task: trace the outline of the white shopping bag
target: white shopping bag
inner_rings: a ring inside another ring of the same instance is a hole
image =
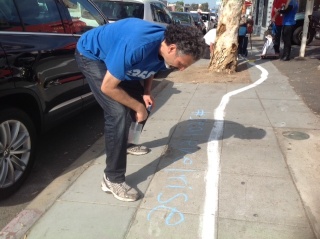
[[[270,35],[265,36],[266,40],[262,50],[262,56],[267,55],[274,55],[275,53],[273,39],[274,38]]]

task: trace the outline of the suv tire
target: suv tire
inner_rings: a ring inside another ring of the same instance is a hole
[[[35,158],[36,134],[35,128],[29,116],[22,110],[15,108],[8,109],[1,109],[0,112],[0,199],[3,199],[9,196],[19,188],[30,172]]]
[[[303,30],[303,26],[300,26],[296,28],[293,33],[292,39],[294,44],[299,45],[301,45]],[[312,41],[314,37],[315,33],[312,29],[311,32],[309,30],[307,36],[307,40],[306,44],[309,45]]]

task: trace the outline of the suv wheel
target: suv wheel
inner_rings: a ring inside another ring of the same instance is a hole
[[[298,27],[294,30],[292,38],[293,42],[297,45],[301,45],[303,30],[303,26],[300,26]],[[309,45],[312,41],[314,37],[315,33],[312,29],[311,32],[309,30],[307,36],[307,40],[306,44]]]
[[[0,199],[8,197],[19,188],[29,173],[32,167],[34,159],[36,139],[36,132],[33,124],[29,116],[24,112],[15,108],[10,109],[4,109],[0,110]]]

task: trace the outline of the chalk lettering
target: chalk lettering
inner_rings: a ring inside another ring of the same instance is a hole
[[[168,207],[164,205],[160,205],[154,208],[149,212],[147,217],[148,221],[150,221],[152,213],[159,210],[160,209],[165,209],[170,211],[170,212],[167,216],[165,220],[166,225],[170,226],[174,226],[179,224],[183,222],[184,220],[184,215],[178,210],[176,208]],[[172,222],[174,215],[177,215],[179,220],[173,221]]]

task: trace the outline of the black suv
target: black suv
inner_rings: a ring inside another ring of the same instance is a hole
[[[297,45],[301,45],[302,38],[303,32],[303,28],[305,16],[305,12],[298,12],[300,13],[296,13],[295,17],[296,23],[293,30],[292,41],[293,43]],[[313,41],[315,34],[315,30],[309,23],[307,36],[307,40],[306,44],[308,45],[309,44]]]
[[[197,28],[204,34],[202,35],[205,35],[207,31],[206,32],[206,27],[202,19],[201,20],[201,15],[198,13],[192,13],[188,12],[188,14],[190,14],[193,18]]]
[[[92,1],[88,0],[0,0],[0,198],[5,198],[18,189],[29,173],[34,160],[37,136],[62,121],[78,113],[95,102],[91,92],[83,76],[78,68],[74,57],[74,53],[77,41],[81,34],[90,29],[107,23],[107,19]]]

